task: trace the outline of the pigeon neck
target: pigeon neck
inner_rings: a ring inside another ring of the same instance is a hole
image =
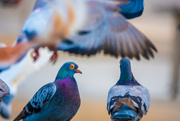
[[[62,71],[60,70],[57,75],[55,80],[62,79],[64,79],[68,77],[68,76],[72,76],[73,78],[73,75],[69,75],[69,72],[67,71]]]
[[[131,69],[122,70],[121,68],[121,73],[120,78],[116,84],[117,85],[140,85],[135,79],[131,71]]]

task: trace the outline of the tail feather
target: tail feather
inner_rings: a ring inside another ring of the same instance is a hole
[[[18,121],[25,118],[29,115],[24,107],[23,111],[12,121]]]
[[[112,114],[111,119],[126,119],[131,120],[136,118],[138,114],[136,114],[138,113],[127,106],[125,105],[120,109],[122,110],[117,111]]]

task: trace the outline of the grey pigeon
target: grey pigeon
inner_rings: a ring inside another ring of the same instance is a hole
[[[140,121],[144,114],[146,114],[149,108],[150,104],[150,95],[148,89],[137,82],[137,81],[134,77],[131,71],[131,67],[130,62],[128,59],[124,58],[120,60],[120,67],[121,73],[120,78],[116,84],[109,90],[107,102],[107,108],[108,112],[111,116],[111,121]]]

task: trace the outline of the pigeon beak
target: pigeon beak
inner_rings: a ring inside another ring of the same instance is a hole
[[[77,73],[83,74],[82,73],[78,68],[76,69],[75,69]]]

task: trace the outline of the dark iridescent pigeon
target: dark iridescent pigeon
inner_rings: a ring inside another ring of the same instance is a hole
[[[83,55],[94,55],[102,50],[104,51],[104,54],[109,54],[116,57],[120,56],[123,57],[129,57],[130,59],[135,58],[139,61],[141,54],[144,58],[149,59],[150,57],[154,57],[153,51],[157,51],[155,47],[147,37],[146,37],[123,17],[118,11],[122,11],[118,8],[119,5],[123,6],[122,2],[121,0],[119,4],[116,0],[102,0],[104,1],[96,0],[86,0],[86,4],[88,5],[88,18],[82,30],[77,34],[69,38],[68,37],[68,41],[64,41],[56,48],[59,50],[66,51],[70,53],[78,54]]]
[[[80,100],[78,88],[74,75],[76,73],[82,73],[80,72],[82,71],[78,70],[78,66],[76,63],[72,62],[66,62],[60,69],[56,77],[55,81],[48,84],[47,84],[38,90],[37,92],[29,102],[24,108],[20,114],[14,119],[14,121],[18,121],[22,119],[24,120],[22,121],[70,121],[76,113],[78,111],[80,104]]]
[[[129,2],[129,4],[121,6],[118,7],[121,9],[120,12],[124,17],[128,19],[132,19],[138,17],[142,15],[144,8],[144,0],[125,0]]]
[[[149,108],[150,104],[150,95],[148,89],[137,82],[133,75],[131,71],[131,67],[130,62],[128,59],[125,58],[120,60],[120,67],[121,73],[120,78],[116,84],[109,90],[107,102],[107,108],[108,112],[111,116],[111,121],[138,121],[142,118],[144,114],[146,114]]]

